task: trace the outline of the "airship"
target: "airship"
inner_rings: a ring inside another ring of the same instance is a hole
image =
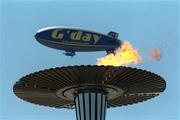
[[[118,33],[111,31],[107,34],[107,35],[96,32],[91,31],[80,28],[72,27],[64,27],[58,26],[56,27],[51,27],[40,29],[40,30],[36,32],[35,37],[36,40],[40,43],[48,47],[57,49],[65,51],[64,54],[67,56],[74,56],[76,52],[86,52],[101,51],[105,51],[108,53],[106,54],[113,53],[121,44],[121,40],[118,39]]]

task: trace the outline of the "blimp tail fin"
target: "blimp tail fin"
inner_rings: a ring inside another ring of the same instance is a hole
[[[111,31],[108,33],[108,35],[113,37],[114,38],[118,38],[119,33]]]

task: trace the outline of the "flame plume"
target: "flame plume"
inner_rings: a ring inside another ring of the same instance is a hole
[[[120,47],[113,53],[108,54],[104,57],[100,58],[97,59],[97,65],[112,66],[127,66],[127,65],[140,63],[142,60],[141,56],[140,55],[138,50],[133,48],[132,47],[130,43],[131,42],[125,41],[124,41]]]
[[[157,61],[161,60],[162,56],[161,52],[159,48],[154,48],[153,50],[152,48],[150,55],[151,59]]]

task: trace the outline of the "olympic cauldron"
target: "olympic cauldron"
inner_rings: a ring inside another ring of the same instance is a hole
[[[163,78],[160,76],[151,72],[144,70],[128,67],[118,66],[120,67],[110,66],[105,66],[89,65],[85,66],[81,65],[79,66],[74,66],[60,67],[43,70],[38,72],[32,73],[23,77],[17,82],[15,84],[13,88],[15,95],[24,100],[32,103],[52,107],[59,108],[74,109],[75,107],[76,113],[76,120],[105,120],[106,116],[106,108],[119,107],[125,105],[130,105],[135,103],[142,102],[157,96],[165,90],[166,84]]]

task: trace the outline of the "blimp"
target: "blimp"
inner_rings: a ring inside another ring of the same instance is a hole
[[[35,35],[35,39],[40,43],[48,47],[56,49],[66,51],[63,53],[67,56],[73,56],[77,53],[75,52],[88,52],[101,51],[105,51],[108,53],[106,54],[113,53],[121,44],[121,40],[118,39],[118,33],[111,31],[107,34],[103,34],[96,32],[94,32],[90,30],[86,30],[81,28],[73,27],[67,27],[58,26],[54,27],[49,27],[38,30]]]

